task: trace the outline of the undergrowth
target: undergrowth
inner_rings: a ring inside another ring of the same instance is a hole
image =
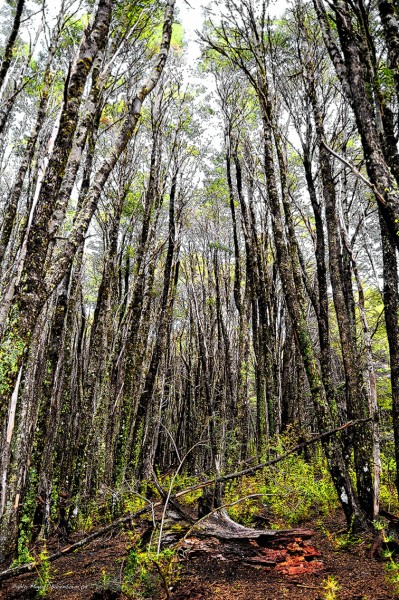
[[[296,454],[289,456],[275,467],[270,467],[252,476],[244,477],[226,486],[224,497],[226,504],[232,503],[239,498],[244,498],[250,495],[257,494],[264,495],[259,499],[246,499],[229,509],[229,514],[236,520],[245,524],[251,524],[261,511],[266,512],[275,527],[282,525],[294,525],[314,517],[328,514],[338,506],[339,502],[324,458],[320,449],[315,449],[310,463],[304,455]],[[294,444],[288,437],[279,436],[273,448],[273,455],[280,455]]]
[[[136,548],[132,548],[129,552],[123,572],[122,587],[122,592],[131,597],[154,598],[161,598],[163,593],[169,598],[169,589],[178,580],[179,566],[175,551],[169,548],[163,550],[158,554],[154,551],[139,552]]]
[[[319,528],[329,541],[332,547],[336,550],[348,551],[354,548],[363,542],[362,537],[357,535],[353,532],[353,524],[348,528],[344,530],[336,532],[332,532],[327,529],[324,523],[322,518],[316,522]]]
[[[36,568],[37,574],[37,579],[35,585],[36,590],[37,588],[37,598],[46,598],[50,595],[54,572],[53,568],[49,560],[48,561],[49,555],[47,549],[45,542],[39,556],[39,563]]]
[[[157,552],[154,548],[154,544],[150,543],[146,549],[142,548],[132,532],[132,542],[128,547],[126,557],[122,560],[119,574],[109,574],[104,568],[101,575],[100,588],[103,592],[117,592],[122,593],[123,597],[136,600],[150,598],[169,598],[171,589],[179,581],[180,566],[176,549],[167,548]]]
[[[399,596],[399,564],[397,561],[397,540],[394,539],[394,536],[388,534],[385,530],[385,525],[380,521],[376,521],[374,524],[374,528],[382,533],[382,538],[383,548],[381,552],[387,577],[388,582],[391,586],[395,594],[395,598]]]
[[[189,476],[183,472],[175,476],[173,484],[173,492],[174,494],[179,491],[187,489],[199,483],[198,478],[193,476]],[[203,490],[199,489],[190,492],[181,497],[179,501],[182,505],[189,506],[195,504],[202,494]],[[162,486],[165,490],[169,489],[174,474],[169,473],[165,475],[159,475],[159,480]]]
[[[325,526],[325,517],[340,506],[320,444],[311,447],[309,453],[294,453],[274,466],[266,468],[253,474],[230,481],[224,486],[223,503],[231,517],[236,521],[249,526],[276,528],[291,526],[313,519],[329,539],[334,548],[344,550],[352,548],[359,542],[350,529],[340,533],[331,533]],[[88,502],[76,512],[72,525],[75,531],[86,532],[111,521],[124,514],[134,513],[147,505],[149,500],[155,502],[160,497],[152,481],[146,487],[150,498],[145,498],[136,492],[132,485],[115,490],[107,489],[95,500]],[[123,588],[124,593],[136,593],[136,586],[141,590],[158,586],[165,587],[165,582],[171,582],[176,576],[176,558],[167,551],[157,554],[150,543],[150,550],[142,552],[131,547],[123,568],[123,576],[114,584]],[[35,498],[32,491],[31,498],[21,518],[18,545],[18,556],[13,565],[31,562],[34,558],[30,552],[32,524],[32,517],[35,505]],[[172,483],[173,494],[201,483],[198,477],[190,476],[183,472],[179,473],[156,474],[161,485],[167,491]],[[382,478],[381,493],[381,506],[390,510],[398,510],[397,492],[392,488],[395,474],[387,468],[388,475]],[[268,458],[282,455],[297,443],[297,439],[292,432],[274,437],[268,448]],[[198,498],[203,494],[203,489],[196,489],[179,498],[179,502],[189,510],[196,513]],[[387,568],[399,591],[399,569],[394,556],[386,555]],[[109,576],[105,571],[102,583],[103,587],[110,586]],[[44,555],[42,562],[43,578],[48,577],[45,571],[46,561]],[[383,455],[384,468],[392,462]],[[56,521],[56,510],[52,506],[52,521]],[[35,483],[32,472],[31,479]]]

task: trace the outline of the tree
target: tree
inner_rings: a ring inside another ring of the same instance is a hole
[[[32,207],[33,217],[20,253],[20,274],[13,304],[3,336],[2,355],[2,372],[8,374],[3,390],[2,417],[8,413],[14,419],[14,403],[19,390],[20,372],[26,364],[29,369],[29,359],[43,334],[37,331],[47,308],[46,302],[67,274],[77,251],[83,242],[103,189],[118,160],[125,150],[137,127],[143,102],[157,84],[166,61],[171,40],[174,9],[174,1],[170,0],[166,6],[160,50],[146,78],[130,101],[128,110],[113,147],[97,169],[76,215],[68,236],[55,251],[52,261],[47,261],[50,245],[63,221],[66,208],[67,195],[59,194],[61,187],[68,179],[67,161],[73,146],[75,132],[81,133],[77,128],[77,120],[88,75],[94,65],[91,94],[97,96],[98,71],[94,61],[105,51],[114,3],[105,0],[99,4],[91,25],[86,29],[72,69],[67,77],[64,92],[64,98],[59,120],[58,131],[54,136],[50,158],[42,180],[39,184],[36,204]],[[20,462],[20,476],[13,476],[9,482],[3,478],[3,511],[1,529],[3,556],[9,552],[14,542],[17,531],[16,513],[26,475],[27,458]],[[30,403],[33,399],[32,393],[22,409],[16,440],[26,439],[25,429],[31,431],[36,419],[35,414],[31,414]],[[87,128],[92,121],[90,116],[86,114],[80,116]],[[89,107],[93,115],[97,108],[95,100]],[[5,429],[3,444],[9,444]],[[84,147],[84,142],[76,139],[74,143]],[[74,163],[70,160],[69,168],[74,170]],[[10,339],[16,352],[10,349]],[[9,419],[8,431],[13,427]],[[27,447],[28,455],[30,450],[28,442]],[[7,467],[2,471],[7,473]]]

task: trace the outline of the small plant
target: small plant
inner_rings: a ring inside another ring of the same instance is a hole
[[[199,482],[196,477],[186,475],[183,471],[182,473],[162,475],[158,474],[159,481],[164,489],[169,489],[171,483],[175,492],[178,491],[189,488]],[[198,500],[202,493],[202,489],[198,489],[184,495],[180,500],[183,505],[188,506],[196,504]]]
[[[135,546],[129,551],[124,568],[121,588],[123,593],[130,597],[151,598],[161,598],[162,591],[168,599],[171,596],[169,590],[172,584],[177,581],[179,568],[176,553],[173,549],[165,549],[158,554],[151,550],[144,552],[139,552]]]
[[[264,491],[270,495],[269,505],[273,513],[291,525],[321,514],[327,514],[337,506],[337,496],[332,481],[321,453],[317,452],[311,464],[306,461],[303,456],[289,456],[282,463],[278,470],[269,469],[266,473],[266,487]]]
[[[337,594],[340,589],[340,586],[336,578],[332,575],[330,575],[323,583],[323,589],[325,590],[324,597],[323,595],[324,600],[337,600],[338,597]]]
[[[385,532],[382,528],[382,535],[383,543],[387,546],[382,552],[382,556],[385,561],[385,569],[387,573],[387,577],[389,582],[392,586],[394,590],[395,594],[399,594],[399,563],[396,562],[395,558],[396,550],[389,549],[388,544],[393,541],[393,538],[385,533]]]
[[[49,555],[47,551],[46,544],[44,544],[43,548],[39,556],[39,564],[37,568],[38,578],[36,583],[37,593],[38,598],[47,598],[51,589],[51,583],[53,575],[53,570],[50,562],[48,559]]]
[[[350,530],[341,534],[337,534],[333,536],[333,543],[334,547],[338,550],[343,550],[343,551],[352,549],[354,546],[358,545],[362,542],[361,538],[354,536]]]
[[[311,464],[303,455],[291,455],[281,462],[278,469],[272,468],[266,468],[263,472],[253,476],[243,477],[238,481],[230,484],[225,488],[224,499],[227,504],[245,496],[253,496],[257,494],[263,494],[264,500],[250,498],[229,509],[230,516],[235,520],[246,525],[251,524],[265,505],[276,520],[275,525],[285,526],[298,524],[308,519],[328,514],[337,507],[339,503],[335,489],[327,468],[326,462],[320,448],[315,449]],[[270,451],[279,456],[296,444],[297,438],[291,434],[274,436]]]
[[[118,592],[121,590],[121,586],[114,575],[107,572],[106,569],[102,569],[101,575],[100,590],[103,592]]]
[[[224,502],[227,506],[228,513],[232,519],[240,523],[248,526],[252,524],[264,507],[265,498],[268,496],[267,502],[271,502],[270,494],[264,494],[264,477],[259,473],[257,476],[248,477],[244,477],[239,481],[227,487],[224,494]]]
[[[325,528],[322,521],[318,521],[318,525],[333,547],[337,550],[343,551],[352,549],[353,547],[358,545],[362,543],[362,539],[353,533],[353,520],[348,530],[336,533],[337,532],[331,532]]]
[[[130,513],[134,513],[144,507],[146,503],[145,500],[134,491],[129,490],[123,494],[121,502],[122,506],[121,510],[122,514]]]

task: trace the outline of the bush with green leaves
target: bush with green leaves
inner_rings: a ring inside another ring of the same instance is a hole
[[[324,458],[320,448],[315,448],[310,462],[304,455],[296,453],[291,455],[274,467],[270,467],[252,476],[247,476],[225,487],[224,502],[228,506],[228,512],[233,519],[245,524],[250,524],[263,509],[267,508],[268,516],[276,519],[276,526],[281,523],[285,525],[293,525],[313,517],[327,514],[339,505],[337,495]],[[296,444],[284,436],[276,436],[273,450],[277,456]],[[241,497],[243,501],[237,502]]]
[[[296,454],[290,456],[280,463],[277,469],[268,469],[265,474],[265,480],[266,484],[264,490],[268,495],[268,505],[273,514],[288,524],[295,524],[318,515],[325,515],[338,506],[338,498],[324,459],[321,452],[317,451],[311,463],[306,461],[303,456]]]
[[[136,598],[162,598],[164,594],[169,598],[169,589],[178,577],[179,567],[177,556],[175,551],[169,548],[162,550],[159,554],[151,550],[141,551],[136,547],[132,547],[127,556],[123,571],[123,575],[121,583],[121,591],[129,597]]]

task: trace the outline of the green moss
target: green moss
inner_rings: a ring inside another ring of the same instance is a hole
[[[13,382],[20,367],[21,359],[25,348],[25,344],[19,337],[19,336],[11,331],[7,336],[0,346],[0,395],[5,396],[11,395],[13,390]]]

